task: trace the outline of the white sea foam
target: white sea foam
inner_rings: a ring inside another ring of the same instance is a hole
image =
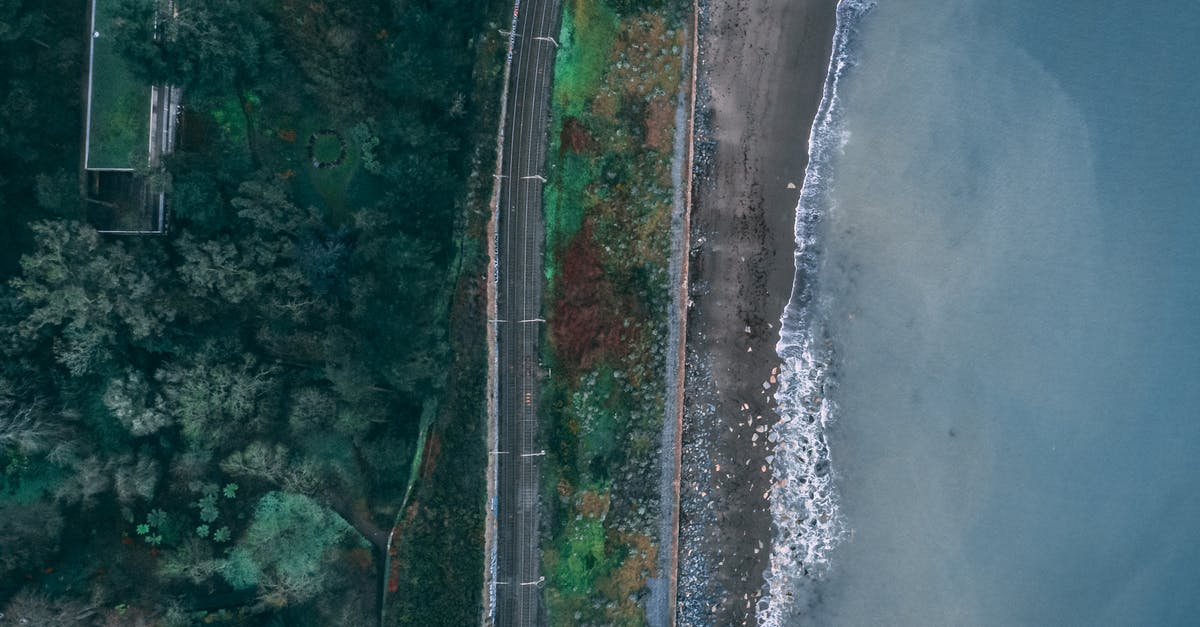
[[[808,162],[796,212],[795,235],[796,278],[790,300],[781,320],[781,338],[776,348],[784,362],[776,395],[780,419],[774,428],[777,443],[772,464],[771,510],[775,527],[765,595],[757,607],[758,624],[770,627],[789,624],[810,600],[811,584],[827,569],[830,551],[840,542],[844,528],[830,469],[830,453],[824,433],[836,410],[826,391],[830,384],[828,366],[831,355],[819,333],[814,296],[819,253],[816,237],[817,227],[828,204],[829,161],[845,144],[846,132],[840,124],[838,86],[847,69],[853,65],[851,42],[860,19],[874,6],[875,0],[841,0],[838,5],[832,53],[820,105],[810,132]]]

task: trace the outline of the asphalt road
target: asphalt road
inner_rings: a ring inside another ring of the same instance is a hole
[[[561,0],[517,0],[515,33],[504,134],[499,197],[497,303],[498,378],[497,467],[496,540],[497,552],[495,624],[501,627],[539,625],[547,622],[542,600],[542,575],[540,571],[539,514],[540,468],[543,452],[538,422],[539,335],[542,330],[543,249],[545,230],[542,197],[552,72],[561,17]]]

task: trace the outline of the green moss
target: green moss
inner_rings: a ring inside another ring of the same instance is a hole
[[[560,46],[556,61],[555,73],[554,102],[569,115],[581,115],[586,104],[599,88],[609,64],[609,54],[618,33],[619,22],[615,13],[603,2],[577,0],[566,5],[560,36]]]
[[[314,136],[313,145],[313,159],[318,162],[325,163],[333,163],[339,161],[345,154],[344,143],[339,135],[331,133],[320,133]]]
[[[606,545],[606,532],[602,521],[597,518],[582,518],[572,522],[560,540],[559,557],[552,573],[554,587],[569,596],[587,595],[595,590],[597,581],[608,574],[616,564],[616,560],[610,555]]]
[[[547,280],[554,281],[558,274],[557,256],[583,224],[585,208],[592,203],[592,183],[599,175],[599,160],[593,157],[566,152],[559,161],[555,170],[553,184],[546,187],[544,200],[547,233],[546,249],[549,253],[544,270]]]
[[[125,62],[115,50],[115,40],[110,36],[112,17],[109,12],[115,4],[115,0],[98,0],[96,10],[96,31],[101,34],[93,40],[94,50],[92,59],[91,100],[87,168],[131,168],[138,154],[144,158],[147,150],[150,103],[150,90],[148,85],[134,78]]]

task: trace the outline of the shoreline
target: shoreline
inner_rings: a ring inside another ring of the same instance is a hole
[[[836,1],[709,0],[701,10],[696,140],[695,202],[692,209],[691,296],[687,324],[687,381],[685,389],[681,491],[678,624],[754,624],[770,559],[773,528],[769,497],[771,487],[769,430],[777,420],[773,395],[781,359],[776,352],[781,316],[790,297],[795,274],[795,213],[807,162],[809,133],[823,93],[833,41]]]

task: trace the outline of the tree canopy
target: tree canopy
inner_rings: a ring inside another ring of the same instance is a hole
[[[6,165],[0,176],[0,354],[0,606],[7,615],[88,624],[138,619],[147,624],[370,624],[377,614],[384,545],[411,472],[423,407],[442,407],[454,358],[449,318],[467,246],[465,226],[481,156],[488,159],[496,122],[476,102],[495,100],[502,40],[489,25],[507,10],[501,2],[222,0],[179,4],[175,15],[156,15],[155,0],[118,0],[116,27],[105,33],[140,79],[184,88],[176,150],[154,174],[168,189],[170,231],[162,237],[119,237],[96,232],[80,202],[79,84],[61,77],[85,75],[87,14],[82,4],[0,0],[0,158]],[[304,147],[316,135],[336,138],[346,151],[337,164],[315,163]],[[460,512],[479,508],[481,478],[462,490]]]

